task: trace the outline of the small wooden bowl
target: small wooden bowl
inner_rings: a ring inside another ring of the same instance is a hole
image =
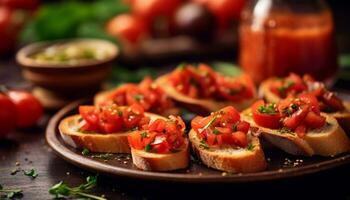
[[[23,70],[22,72],[25,79],[34,85],[33,93],[41,100],[45,107],[55,109],[59,108],[71,101],[78,98],[91,95],[99,89],[100,89],[101,84],[109,74],[112,67],[112,61],[116,58],[119,53],[118,47],[114,44],[108,41],[97,39],[72,39],[70,40],[64,40],[45,42],[40,42],[31,44],[20,49],[16,56],[17,62],[21,65]],[[60,63],[46,62],[41,61],[39,62],[32,58],[30,56],[49,46],[69,42],[84,42],[93,44],[93,46],[109,53],[109,56],[102,60],[81,60],[73,63],[69,62]]]

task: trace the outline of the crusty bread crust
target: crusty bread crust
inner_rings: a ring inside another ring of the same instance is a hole
[[[133,148],[131,148],[132,159],[135,166],[140,169],[148,171],[170,171],[174,170],[187,168],[189,164],[189,144],[188,140],[185,140],[185,143],[183,148],[178,152],[174,153],[162,154],[152,153],[146,152],[142,150],[138,150]]]
[[[97,93],[94,97],[94,104],[95,106],[99,105],[105,101],[106,101],[107,98],[116,88],[115,89],[104,91]],[[175,107],[165,110],[163,113],[159,113],[160,115],[165,116],[174,115],[178,115],[179,113],[179,109]]]
[[[245,109],[251,105],[256,99],[256,94],[254,94],[254,98],[246,100],[242,102],[220,101],[216,101],[212,99],[199,99],[191,98],[178,92],[178,91],[169,84],[168,79],[168,75],[163,75],[156,80],[156,82],[167,94],[170,97],[176,101],[182,106],[193,112],[201,115],[205,115],[210,113],[221,109],[222,108],[229,106],[234,106],[237,110],[241,111]]]
[[[108,134],[90,133],[83,133],[78,131],[78,126],[80,115],[75,115],[64,118],[60,123],[59,126],[59,131],[64,141],[69,145],[75,148],[87,148],[92,152],[115,153],[131,153],[130,148],[128,142],[128,138],[127,140],[128,135],[132,133],[131,131],[123,133],[112,133]],[[151,120],[154,120],[158,118],[163,118],[161,116],[149,113],[145,113],[145,115],[151,117]]]
[[[203,163],[207,166],[218,170],[236,173],[248,173],[262,171],[266,169],[267,165],[264,154],[259,141],[258,137],[251,136],[251,142],[254,146],[253,150],[241,149],[234,149],[231,147],[217,148],[213,148],[205,149],[200,146],[200,139],[197,135],[193,128],[189,133],[189,138],[191,142],[193,150]]]
[[[262,138],[266,140],[272,144],[288,153],[295,155],[300,155],[309,156],[316,155],[327,156],[331,156],[346,152],[349,152],[350,148],[349,140],[344,131],[339,125],[336,119],[328,114],[322,113],[322,116],[326,117],[327,124],[323,128],[319,129],[312,130],[307,133],[304,138],[300,138],[294,133],[280,133],[278,130],[266,128],[260,126],[255,123],[252,117],[251,110],[247,109],[241,113],[242,119],[250,123],[252,127],[258,128],[258,132]]]

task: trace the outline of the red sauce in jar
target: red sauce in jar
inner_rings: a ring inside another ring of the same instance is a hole
[[[244,71],[250,75],[257,84],[269,77],[274,76],[287,76],[291,71],[301,75],[307,73],[320,80],[324,80],[333,77],[337,69],[337,54],[335,46],[334,31],[331,13],[325,10],[323,13],[319,14],[298,15],[281,13],[269,15],[266,19],[259,23],[258,19],[252,19],[252,17],[244,17],[240,26],[240,56],[239,61]]]

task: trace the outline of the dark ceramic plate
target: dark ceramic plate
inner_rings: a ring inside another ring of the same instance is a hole
[[[333,157],[323,157],[317,156],[311,157],[291,156],[277,149],[265,148],[265,155],[268,161],[268,168],[262,172],[242,174],[230,174],[208,168],[197,161],[191,156],[192,161],[188,169],[169,172],[151,172],[139,170],[132,164],[130,155],[124,154],[117,154],[113,155],[107,160],[97,158],[92,155],[86,156],[81,155],[82,150],[73,148],[64,143],[58,131],[58,125],[61,119],[67,116],[77,113],[78,105],[89,102],[84,100],[72,103],[58,112],[49,122],[46,132],[46,139],[48,143],[59,156],[71,163],[82,168],[100,173],[115,176],[120,176],[132,178],[141,179],[176,182],[209,183],[213,182],[217,183],[221,182],[240,182],[261,181],[286,178],[291,177],[314,173],[333,168],[350,162],[350,153],[340,155]]]

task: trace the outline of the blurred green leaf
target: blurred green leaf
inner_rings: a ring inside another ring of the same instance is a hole
[[[232,64],[233,63],[223,62],[214,62],[213,61],[212,66],[214,69],[216,71],[224,75],[229,76],[237,76],[242,73],[241,70],[238,65]]]
[[[339,56],[339,62],[340,68],[350,68],[350,54],[343,54]]]

